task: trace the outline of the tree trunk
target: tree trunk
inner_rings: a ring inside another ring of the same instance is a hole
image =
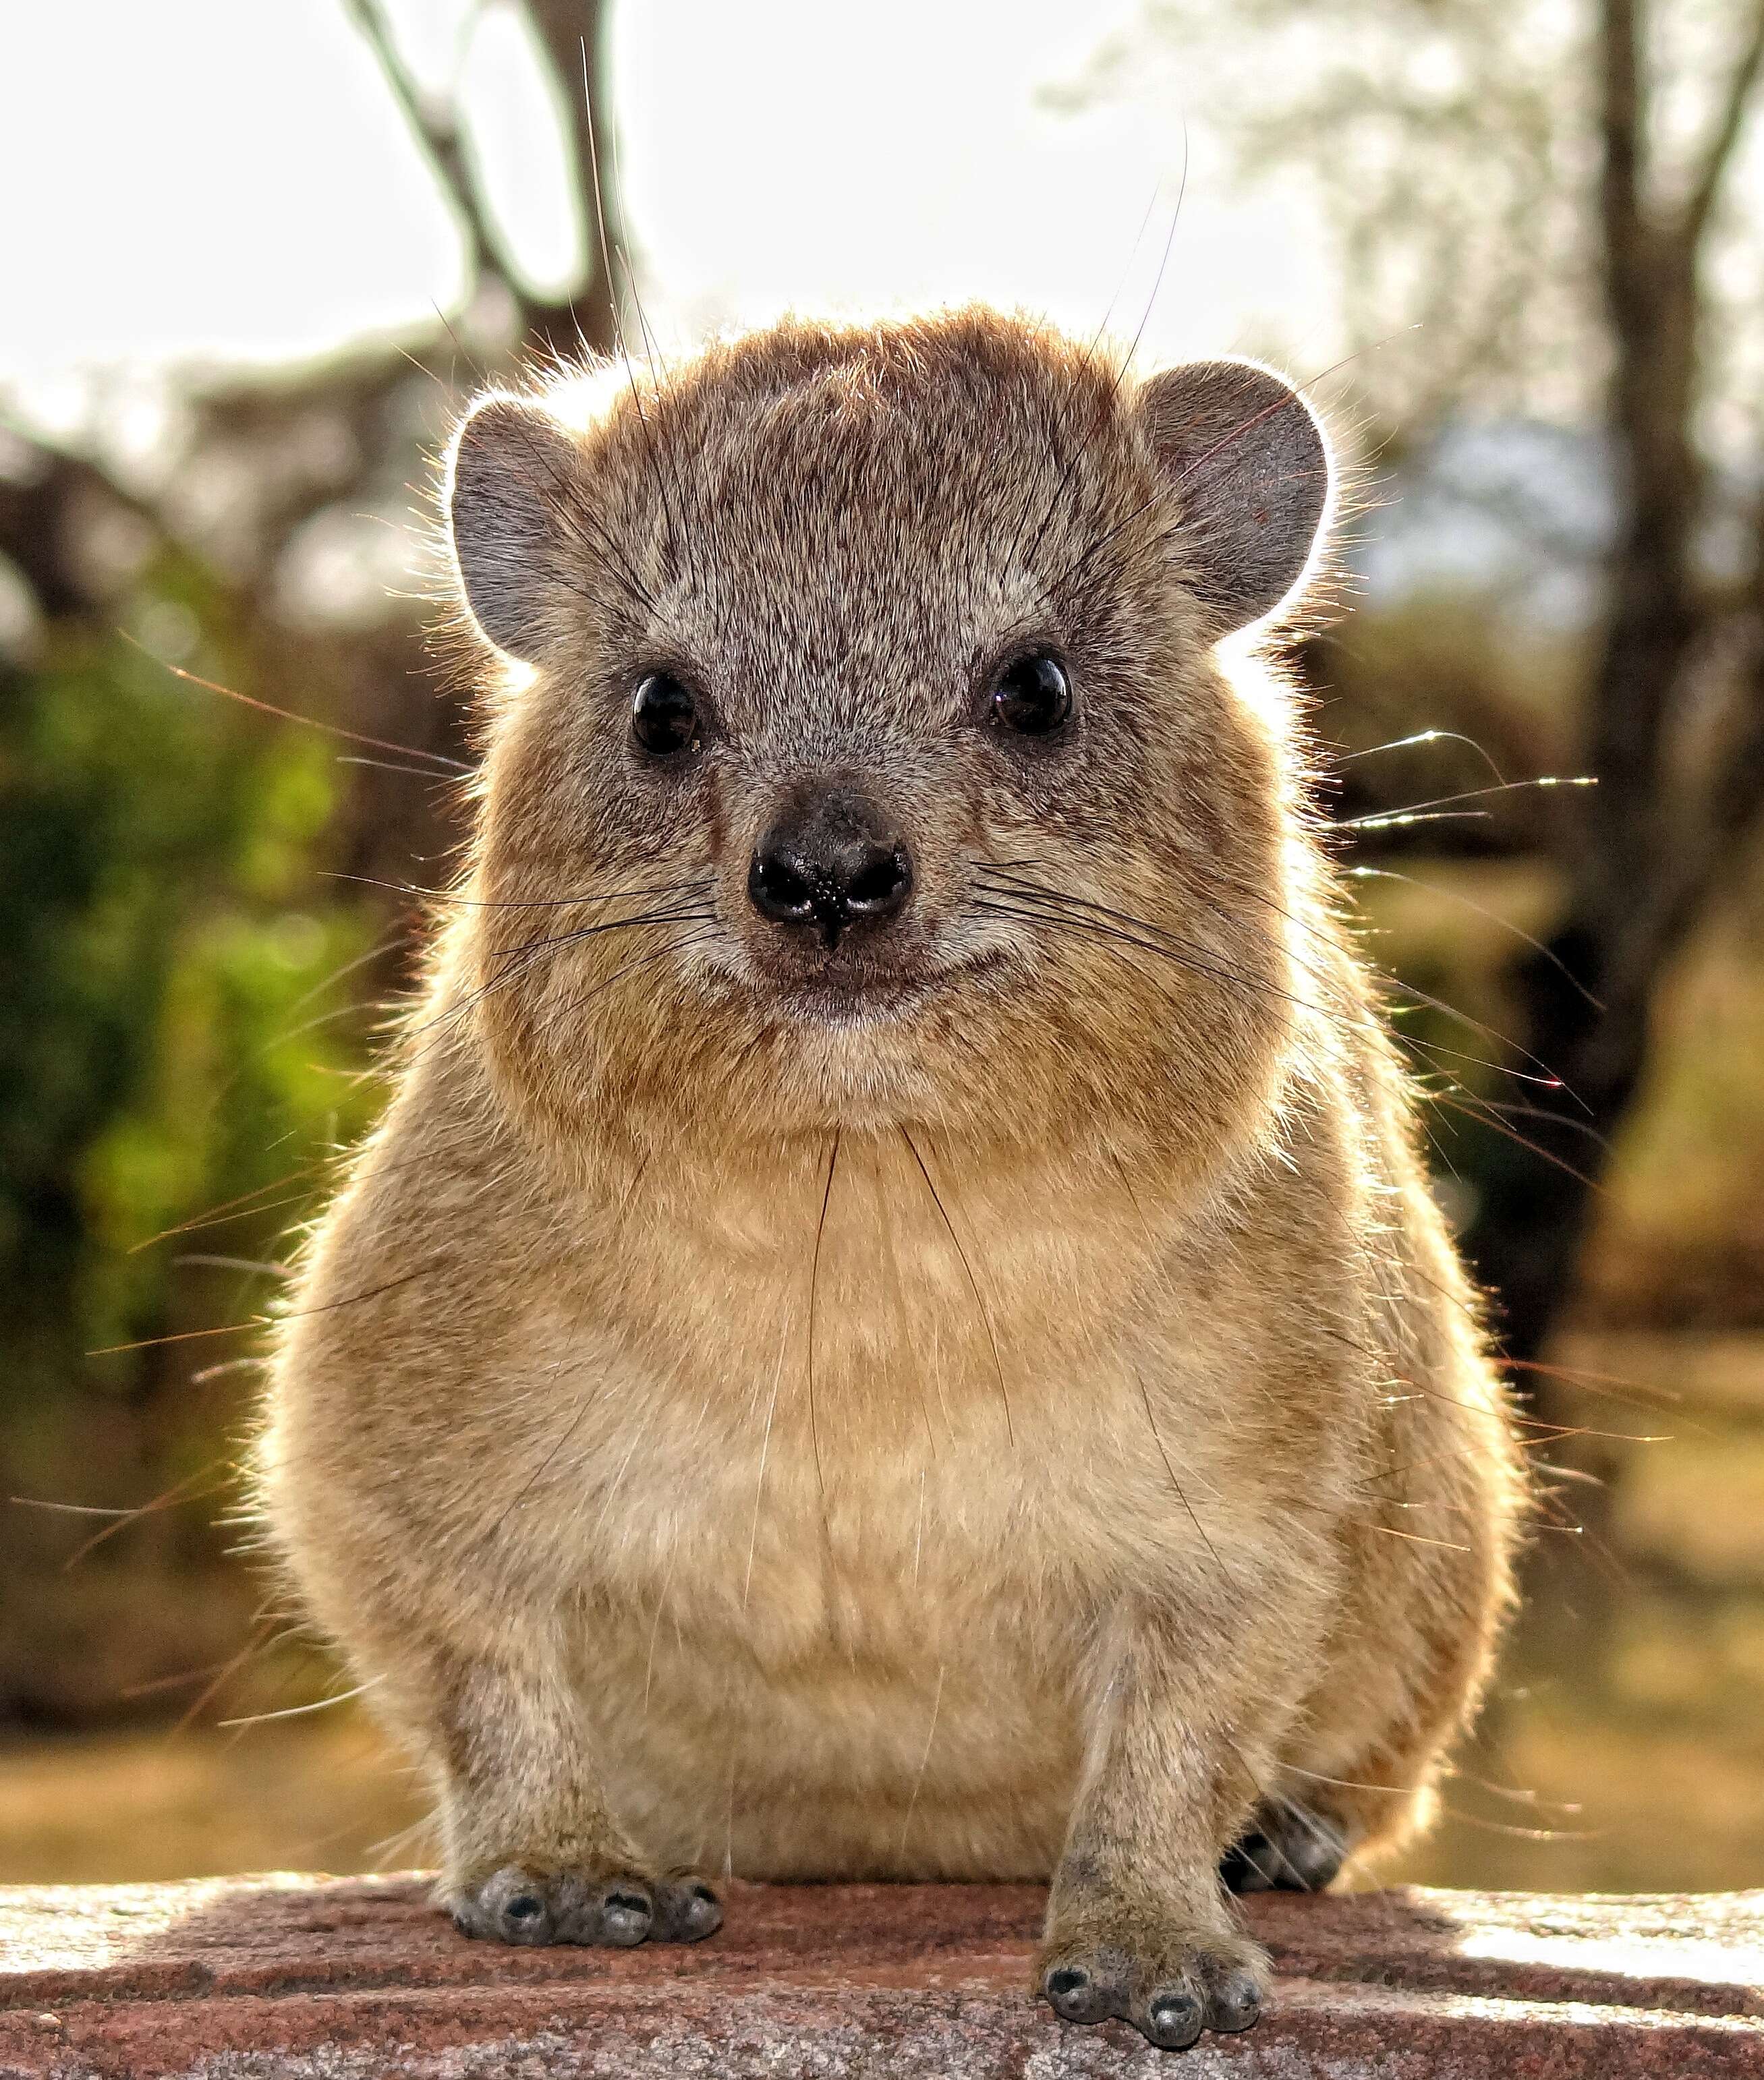
[[[1524,1138],[1493,1143],[1480,1178],[1481,1201],[1465,1241],[1476,1271],[1498,1295],[1498,1326],[1506,1353],[1522,1368],[1535,1361],[1571,1291],[1610,1138],[1624,1118],[1647,1066],[1654,986],[1695,915],[1664,783],[1669,723],[1701,625],[1690,572],[1690,539],[1703,497],[1703,471],[1690,439],[1698,320],[1695,245],[1686,225],[1656,223],[1644,205],[1646,111],[1636,0],[1606,0],[1600,25],[1602,164],[1599,202],[1605,293],[1615,351],[1606,425],[1621,514],[1605,634],[1589,694],[1586,769],[1598,782],[1570,839],[1568,911],[1545,955],[1531,955],[1516,973],[1524,1048],[1565,1087],[1541,1092]]]

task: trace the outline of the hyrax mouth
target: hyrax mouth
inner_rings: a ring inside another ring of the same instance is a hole
[[[775,1000],[788,1017],[806,1024],[844,1030],[855,1030],[899,1021],[910,1014],[936,992],[936,977],[905,975],[863,979],[830,976],[783,983],[777,987]]]

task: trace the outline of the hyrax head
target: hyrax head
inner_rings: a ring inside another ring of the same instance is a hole
[[[1330,468],[1316,421],[1284,383],[1250,364],[1202,363],[1135,380],[1120,363],[1026,322],[971,312],[863,329],[789,325],[712,349],[661,380],[630,369],[479,402],[457,433],[445,482],[453,556],[470,623],[507,664],[489,710],[472,931],[477,1032],[503,1093],[552,1139],[589,1140],[611,1118],[760,1134],[922,1121],[972,1137],[1041,1138],[1167,1121],[1197,1143],[1219,1137],[1266,1086],[1285,1030],[1278,866],[1287,816],[1276,731],[1213,661],[1217,642],[1269,614],[1300,585],[1329,498]]]

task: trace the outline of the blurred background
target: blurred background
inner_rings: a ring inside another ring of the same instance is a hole
[[[448,877],[469,757],[461,701],[424,646],[429,463],[462,399],[524,351],[667,350],[791,307],[882,308],[976,296],[1139,339],[1138,363],[1248,350],[1309,382],[1361,465],[1337,626],[1299,648],[1326,756],[1321,803],[1426,1086],[1441,1192],[1498,1305],[1540,1484],[1527,1606],[1481,1732],[1446,1784],[1447,1822],[1399,1876],[1573,1891],[1764,1883],[1764,0],[900,0],[885,10],[781,0],[309,0],[299,8],[92,1],[10,12],[0,38],[0,1881],[118,1879],[420,1860],[415,1794],[323,1658],[233,1549],[258,1332],[292,1234],[383,1097],[371,1048],[411,961],[410,885]]]

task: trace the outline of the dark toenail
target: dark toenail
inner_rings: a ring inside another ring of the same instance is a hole
[[[1192,1997],[1183,1994],[1161,1997],[1151,2004],[1149,2018],[1151,2035],[1157,2044],[1170,2048],[1180,2048],[1190,2043],[1199,2034],[1203,2019],[1200,2003]]]
[[[1044,1983],[1044,1990],[1051,2005],[1063,2019],[1073,2021],[1094,2020],[1094,1994],[1091,1975],[1082,1969],[1065,1968],[1049,1973]]]
[[[542,1902],[536,1895],[524,1893],[517,1896],[507,1902],[504,1910],[508,1918],[523,1921],[536,1918],[542,1911]]]
[[[692,1888],[693,1895],[695,1898],[709,1902],[713,1905],[717,1903],[716,1895],[708,1886],[699,1883]]]
[[[1162,2025],[1189,2020],[1199,2013],[1199,2003],[1192,1997],[1184,1994],[1162,1997],[1153,2003],[1151,2013],[1153,2019]]]
[[[650,1902],[642,1897],[628,1892],[620,1891],[607,1894],[606,1905],[608,1909],[640,1914],[650,1912]]]
[[[1211,2004],[1211,2019],[1214,2028],[1228,2031],[1247,2028],[1258,2019],[1261,2010],[1261,1993],[1254,1981],[1246,1973],[1233,1973],[1223,1980],[1215,1990]]]

